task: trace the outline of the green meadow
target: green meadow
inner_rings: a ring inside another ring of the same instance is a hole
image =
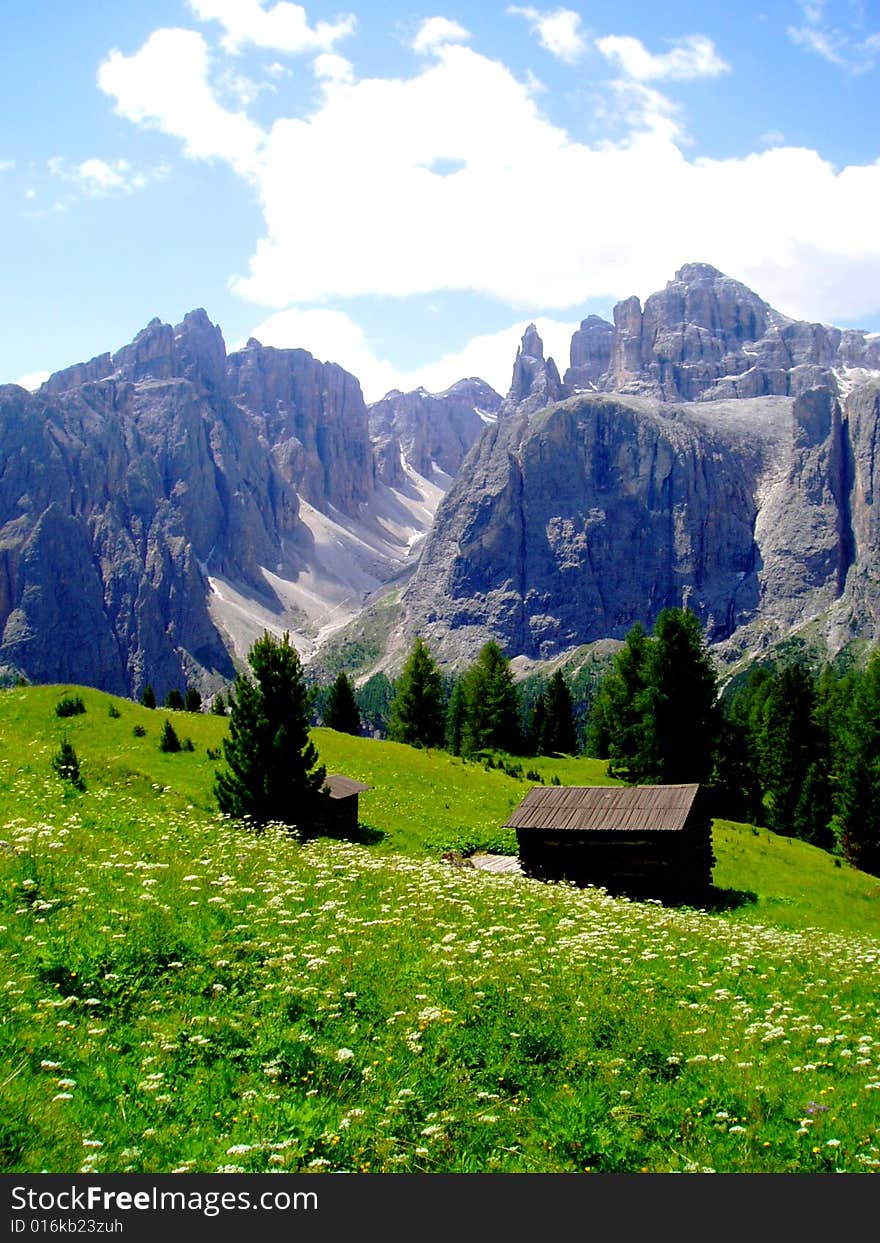
[[[880,1033],[876,1004],[880,966],[880,882],[807,845],[751,826],[715,823],[716,884],[721,894],[748,899],[705,912],[616,899],[603,893],[450,867],[439,859],[447,848],[515,849],[502,824],[531,783],[435,752],[315,730],[323,763],[374,787],[360,799],[369,845],[322,839],[303,845],[280,828],[257,835],[215,814],[211,786],[226,723],[214,717],[152,710],[84,688],[34,687],[0,692],[0,1169],[8,1171],[691,1172],[868,1172],[880,1169],[876,1124],[880,1087]],[[600,761],[547,759],[523,764],[567,785],[607,781]],[[76,790],[51,770],[62,737],[76,748],[86,789]],[[157,744],[166,716],[195,749],[164,755]],[[86,713],[59,720],[54,706],[67,692],[81,695]]]

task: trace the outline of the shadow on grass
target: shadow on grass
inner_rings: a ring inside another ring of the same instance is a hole
[[[375,845],[386,839],[387,835],[384,831],[359,821],[357,826],[346,830],[338,830],[328,831],[320,835],[336,840],[350,842],[363,845]]]
[[[712,885],[706,895],[695,905],[700,909],[712,912],[729,911],[758,902],[758,894],[752,891],[729,888],[722,888]]]

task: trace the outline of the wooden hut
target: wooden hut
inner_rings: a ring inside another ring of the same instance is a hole
[[[322,815],[321,832],[330,836],[349,837],[357,832],[359,817],[359,794],[374,788],[369,785],[339,774],[330,774],[325,778],[324,788],[329,796],[325,803]]]
[[[571,787],[543,786],[532,789],[504,826],[516,829],[522,872],[536,878],[602,886],[614,893],[676,901],[695,899],[709,891],[714,860],[711,842],[711,823],[697,784],[670,786]]]

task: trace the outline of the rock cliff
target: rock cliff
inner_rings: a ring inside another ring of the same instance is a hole
[[[429,480],[439,471],[451,478],[457,473],[467,452],[497,415],[502,399],[489,385],[478,379],[465,379],[439,394],[430,394],[421,388],[405,394],[396,389],[369,407],[369,431],[376,455],[379,479],[391,486],[404,486],[407,466]]]
[[[531,325],[518,352],[503,419],[486,431],[439,507],[416,574],[404,594],[406,636],[422,632],[445,661],[471,659],[485,639],[496,637],[512,655],[545,659],[597,638],[621,638],[636,619],[649,625],[663,607],[687,605],[698,614],[711,641],[730,658],[761,649],[817,618],[831,651],[855,635],[880,638],[880,594],[872,584],[880,543],[873,506],[880,361],[880,336],[790,321],[742,285],[705,264],[691,264],[644,304],[631,298],[616,306],[613,324],[591,315],[573,336],[570,367],[561,386],[554,371],[540,371],[544,350]]]
[[[489,636],[501,641],[509,653],[541,660],[591,640],[622,637],[635,620],[649,623],[665,605],[690,605],[723,656],[753,655],[804,626],[818,627],[831,652],[853,637],[880,638],[878,434],[880,430],[880,335],[792,321],[738,282],[703,264],[688,264],[659,293],[618,303],[611,322],[590,315],[574,335],[564,380],[531,324],[514,359],[510,390],[504,400],[479,379],[462,380],[442,394],[393,392],[367,409],[356,377],[301,350],[268,349],[255,340],[228,356],[220,329],[199,309],[174,327],[154,319],[129,345],[54,374],[34,395],[14,385],[0,388],[0,662],[38,680],[78,681],[134,695],[151,681],[159,694],[190,680],[209,690],[232,675],[234,663],[263,628],[290,629],[308,656],[388,585],[405,586],[391,641],[405,646],[420,632],[445,661],[469,660]]]
[[[866,377],[861,372],[880,370],[880,335],[796,321],[776,311],[747,287],[707,264],[696,263],[683,266],[663,290],[649,296],[643,308],[635,296],[615,306],[613,324],[591,315],[572,338],[571,365],[565,375],[566,392],[589,389],[649,395],[663,400],[684,401],[796,394],[823,383],[837,392]]]
[[[232,675],[231,644],[210,611],[211,576],[220,576],[280,616],[283,609],[266,576],[266,566],[291,579],[302,569],[306,534],[299,517],[300,495],[326,506],[355,507],[373,486],[374,472],[364,404],[357,381],[337,367],[320,364],[304,351],[265,350],[255,342],[228,359],[220,330],[199,309],[174,328],[155,319],[127,347],[56,374],[34,395],[12,385],[0,389],[0,659],[38,680],[73,679],[120,693],[138,693],[149,680],[160,694],[190,679],[208,684]]]

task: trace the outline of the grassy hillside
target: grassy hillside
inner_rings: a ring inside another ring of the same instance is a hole
[[[60,722],[53,709],[65,688],[31,688],[0,693],[0,1170],[439,1170],[864,1171],[880,1168],[875,1121],[880,1078],[878,883],[811,849],[744,826],[716,826],[717,884],[758,892],[758,902],[713,915],[616,900],[599,892],[451,869],[435,858],[451,835],[495,833],[526,783],[442,756],[317,731],[324,762],[377,787],[362,798],[362,818],[388,835],[374,847],[320,841],[301,847],[285,833],[249,834],[211,813],[209,746],[218,746],[225,725],[219,718],[173,714],[178,734],[191,737],[196,750],[167,756],[157,750],[164,713],[140,708],[85,690],[86,714]],[[49,763],[63,733],[81,757],[87,790],[80,794],[54,776]],[[560,780],[594,781],[595,762],[571,761]]]

